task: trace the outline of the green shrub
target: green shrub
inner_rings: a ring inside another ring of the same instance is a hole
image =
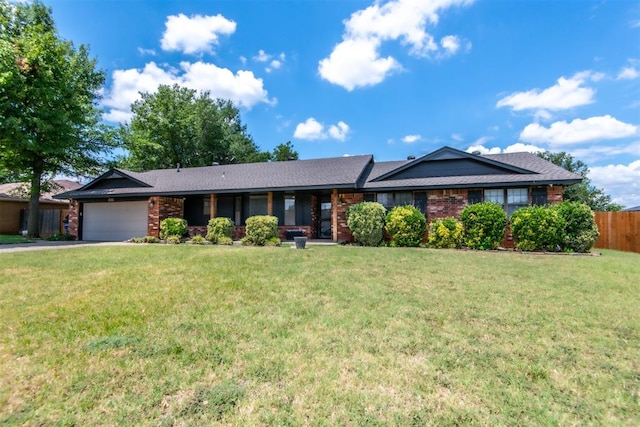
[[[247,217],[246,224],[246,235],[242,242],[255,245],[263,246],[271,239],[278,238],[278,231],[277,227],[278,223],[278,218],[274,216],[262,215]]]
[[[220,245],[233,245],[233,239],[230,237],[222,236],[217,239],[217,244]]]
[[[461,213],[460,219],[464,227],[464,245],[473,249],[488,250],[498,248],[503,242],[506,229],[507,216],[501,205],[490,202],[484,202],[466,206]]]
[[[56,233],[46,238],[46,240],[51,241],[70,241],[75,240],[75,236],[72,235],[68,233]]]
[[[187,220],[180,218],[167,218],[160,222],[160,238],[166,240],[170,236],[177,236],[179,239],[187,233]]]
[[[181,242],[181,238],[175,235],[170,235],[166,237],[165,242],[165,243],[170,244],[180,244]]]
[[[348,207],[347,212],[347,224],[356,242],[365,246],[379,246],[383,239],[383,231],[385,215],[386,210],[382,204],[375,202],[363,202],[358,204]]]
[[[194,235],[188,242],[189,244],[202,245],[206,244],[209,242],[203,236],[199,235]]]
[[[143,237],[136,237],[129,239],[129,242],[134,243],[159,243],[160,239],[154,236],[147,236]]]
[[[449,217],[442,219],[436,219],[429,224],[429,230],[428,241],[430,246],[436,248],[460,248],[464,241],[464,228],[461,222],[453,217]]]
[[[565,221],[563,249],[576,252],[588,252],[599,237],[599,231],[594,218],[594,213],[588,205],[577,202],[567,201],[551,206],[550,209],[556,210]]]
[[[281,240],[277,237],[272,237],[265,242],[265,246],[274,246],[278,247],[281,246]]]
[[[404,206],[395,206],[386,216],[386,222],[385,229],[391,238],[390,246],[400,246],[415,247],[419,246],[424,236],[427,227],[425,215],[416,208],[410,205]]]
[[[230,218],[224,217],[217,217],[209,220],[207,227],[207,232],[206,239],[213,243],[218,243],[220,238],[225,237],[232,238],[235,224]]]
[[[540,206],[533,206],[520,208],[513,213],[510,220],[512,234],[516,248],[526,251],[541,250],[546,250],[553,251],[558,249],[563,242],[565,222],[561,215],[555,210]]]

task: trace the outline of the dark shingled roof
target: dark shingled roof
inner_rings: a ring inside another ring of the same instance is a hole
[[[153,170],[145,172],[134,172],[117,169],[109,171],[83,187],[57,196],[57,198],[86,198],[129,197],[155,195],[179,195],[198,194],[331,189],[335,188],[378,191],[385,190],[490,187],[559,184],[567,185],[579,182],[581,177],[530,153],[515,153],[479,156],[446,147],[431,154],[415,160],[380,162],[374,163],[372,155],[367,155],[281,162],[270,162],[176,169]],[[394,179],[396,170],[405,170],[423,162],[438,162],[438,156],[465,158],[489,164],[508,167],[513,173]],[[130,178],[132,185],[104,185],[110,178]]]
[[[146,187],[95,189],[91,189],[91,183],[78,190],[65,193],[65,197],[74,198],[145,195],[150,194],[176,194],[174,195],[217,193],[276,191],[322,188],[354,188],[368,165],[374,158],[370,155],[277,162],[269,162],[213,166],[193,168],[153,170],[145,172],[133,172],[119,169],[122,173],[150,186]]]

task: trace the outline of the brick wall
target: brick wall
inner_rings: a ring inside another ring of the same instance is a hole
[[[338,214],[338,242],[353,242],[353,237],[347,225],[347,219],[346,212],[349,206],[355,205],[364,201],[364,193],[340,193],[338,196],[338,204],[337,208]]]
[[[159,237],[159,230],[161,221],[167,218],[182,218],[184,215],[184,202],[183,198],[175,198],[167,197],[153,196],[148,199],[148,226],[147,235]]]
[[[467,206],[468,194],[468,189],[447,189],[445,190],[431,190],[427,191],[427,222],[431,222],[435,219],[440,219],[452,216],[458,218],[462,210]]]
[[[563,200],[563,186],[559,185],[555,185],[553,186],[547,186],[547,201],[549,205],[554,204],[561,203]]]
[[[68,230],[69,234],[73,235],[76,239],[78,238],[79,216],[79,203],[75,200],[71,199],[69,205],[69,211],[68,213],[69,217]]]

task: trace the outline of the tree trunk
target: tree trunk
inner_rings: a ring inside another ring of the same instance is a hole
[[[39,202],[41,190],[41,184],[42,172],[40,168],[34,166],[33,174],[31,179],[30,196],[29,204],[27,233],[29,237],[34,238],[39,237]]]

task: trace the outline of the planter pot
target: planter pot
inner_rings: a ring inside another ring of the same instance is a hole
[[[296,247],[296,249],[305,249],[307,240],[307,237],[301,236],[295,236],[294,239]]]

